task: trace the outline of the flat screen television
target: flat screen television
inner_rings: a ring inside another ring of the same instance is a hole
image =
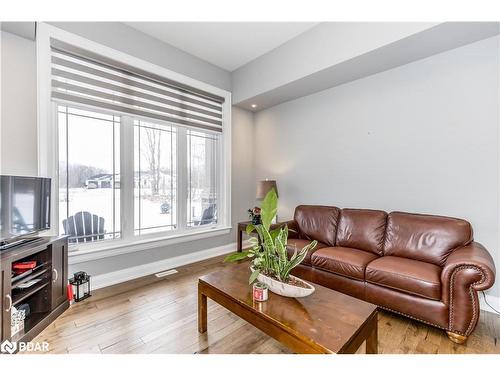
[[[0,250],[10,247],[14,244],[21,243],[29,237],[35,235],[39,232],[50,229],[50,212],[51,178],[11,176],[0,175]]]

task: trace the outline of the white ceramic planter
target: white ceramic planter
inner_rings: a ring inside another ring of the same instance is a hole
[[[260,281],[268,285],[270,291],[281,296],[298,298],[307,296],[313,293],[315,289],[312,285],[292,275],[289,277],[298,280],[309,286],[309,288],[304,288],[296,286],[281,282],[269,277],[261,274],[256,278]]]

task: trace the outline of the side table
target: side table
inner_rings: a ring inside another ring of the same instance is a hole
[[[244,232],[246,232],[246,229],[247,225],[251,224],[251,221],[247,221],[243,222],[239,222],[238,224],[237,231],[237,251],[240,252],[242,251],[243,233]]]

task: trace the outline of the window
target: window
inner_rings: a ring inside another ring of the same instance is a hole
[[[120,207],[133,207],[134,217],[133,235],[137,236],[179,230],[178,221],[185,228],[213,227],[218,224],[219,137],[217,133],[180,129],[173,125],[145,121],[122,116],[58,105],[59,157],[59,206],[60,232],[69,235],[72,243],[92,242],[109,239],[121,238]],[[121,176],[120,171],[121,159],[120,140],[122,126],[133,126],[132,139],[133,145],[133,164],[129,166],[133,179],[133,201],[121,201]],[[180,186],[186,198],[184,209],[179,210],[178,190]],[[186,158],[178,158],[178,143],[186,144]],[[182,181],[178,178],[178,169],[185,171]],[[179,217],[181,211],[186,213],[184,217]]]
[[[101,239],[112,239],[120,237],[120,168],[119,164],[120,156],[119,144],[120,130],[120,118],[112,115],[103,115],[95,112],[80,110],[66,106],[58,106],[59,152],[59,204],[60,232],[69,235],[71,242],[89,242]]]
[[[177,165],[176,150],[177,136],[176,127],[160,125],[137,120],[134,123],[134,134],[135,142],[134,153],[135,157],[134,180],[135,221],[134,228],[136,234],[144,234],[176,229],[177,225],[177,206],[176,202],[177,178]]]
[[[58,233],[69,235],[72,243],[98,250],[121,246],[136,246],[145,242],[177,238],[176,243],[193,234],[198,238],[227,232],[230,221],[230,129],[229,125],[230,93],[168,71],[159,67],[42,24],[37,42],[40,93],[47,93],[46,101],[39,95],[40,120],[39,125],[39,143],[40,173],[52,177],[60,189],[54,189],[52,220],[58,224]]]
[[[187,133],[188,171],[187,224],[189,227],[200,225],[217,224],[217,219],[217,160],[218,139],[217,135],[204,133],[190,130]]]

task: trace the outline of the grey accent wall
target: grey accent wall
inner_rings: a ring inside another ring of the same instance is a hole
[[[0,173],[5,174],[28,175],[36,175],[38,167],[37,162],[36,91],[36,55],[34,42],[6,32],[2,31],[0,48],[1,54],[1,122],[0,145]]]
[[[272,178],[277,180],[280,194],[279,216],[283,219],[291,218],[296,204],[323,204],[347,207],[369,208],[449,215],[471,220],[476,240],[483,243],[494,256],[497,266],[500,266],[499,232],[499,99],[499,37],[494,37],[400,67],[270,108],[255,114],[256,138],[256,179]],[[500,297],[500,286],[498,282],[491,293]]]
[[[50,24],[57,27],[117,50],[163,67],[226,90],[231,91],[231,77],[230,73],[223,69],[141,32],[125,24],[118,22],[51,22]]]

